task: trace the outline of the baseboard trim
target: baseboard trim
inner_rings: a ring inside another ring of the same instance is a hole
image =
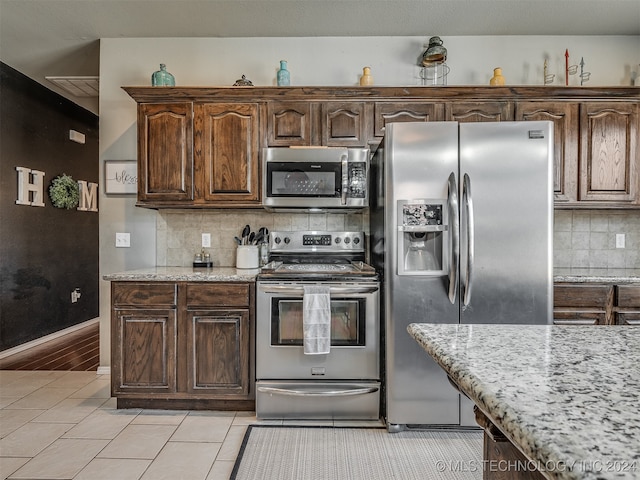
[[[109,366],[99,366],[97,370],[97,375],[110,375],[111,371],[111,367]]]
[[[93,325],[100,322],[100,318],[95,318],[53,333],[45,336],[0,352],[0,360],[37,346],[48,342],[82,329]]]

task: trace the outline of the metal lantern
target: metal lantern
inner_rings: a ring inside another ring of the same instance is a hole
[[[429,39],[428,45],[425,45],[426,49],[419,59],[419,65],[421,69],[420,75],[422,80],[422,85],[447,85],[446,78],[450,68],[446,65],[447,51],[443,45],[443,41],[438,36],[434,36]]]

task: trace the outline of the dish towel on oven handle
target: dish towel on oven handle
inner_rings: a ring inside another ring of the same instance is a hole
[[[331,311],[330,290],[329,286],[310,285],[304,286],[303,307],[303,334],[304,354],[326,354],[330,353],[331,338]]]

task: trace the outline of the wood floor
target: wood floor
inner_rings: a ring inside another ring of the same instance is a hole
[[[99,365],[99,325],[97,322],[91,325],[64,336],[15,354],[0,360],[0,370],[51,370],[74,371],[96,371]]]

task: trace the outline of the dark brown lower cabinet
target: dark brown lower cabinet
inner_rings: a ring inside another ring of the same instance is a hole
[[[554,283],[554,324],[559,325],[640,325],[640,284],[618,284],[576,283]]]
[[[119,408],[227,409],[240,410],[251,410],[255,409],[254,376],[254,283],[124,282],[112,282],[112,395],[116,397]]]

